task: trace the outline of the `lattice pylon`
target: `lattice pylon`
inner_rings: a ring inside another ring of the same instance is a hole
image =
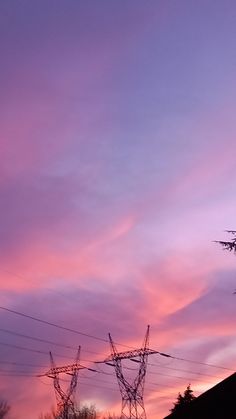
[[[110,365],[114,366],[122,400],[121,415],[121,419],[146,419],[146,415],[143,398],[145,378],[147,366],[148,356],[149,355],[157,352],[149,350],[149,333],[150,325],[147,329],[142,347],[138,350],[122,352],[118,352],[114,342],[109,333],[109,338],[111,349],[111,356],[104,362],[106,362]],[[139,365],[138,374],[132,383],[128,382],[123,373],[122,366],[122,360],[129,359],[140,364]],[[112,360],[112,364],[109,364]]]
[[[78,371],[82,368],[79,363],[80,355],[80,346],[76,356],[75,363],[70,366],[63,367],[61,368],[57,368],[54,361],[51,351],[50,353],[51,369],[46,375],[53,379],[55,393],[57,404],[56,419],[69,419],[76,418],[75,398],[75,394],[78,380]],[[61,388],[59,377],[60,372],[64,372],[69,375],[71,375],[71,380],[69,385],[66,391]],[[59,371],[64,369],[66,371]]]

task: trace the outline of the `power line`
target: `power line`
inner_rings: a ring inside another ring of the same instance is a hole
[[[4,369],[0,369],[1,374],[0,375],[0,376],[11,377],[29,377],[33,378],[37,377],[37,375],[31,374],[26,374],[25,371],[14,371],[10,370],[10,371]],[[81,378],[83,379],[97,381],[98,383],[100,382],[109,384],[113,384],[111,382],[103,380],[99,380],[93,378],[95,377],[90,377],[82,376]],[[160,376],[165,376],[178,379],[187,380],[187,377],[182,377],[176,376],[160,373],[155,373]],[[149,382],[149,385],[157,386],[166,387],[172,388],[172,386],[167,384],[163,384],[159,383]],[[112,376],[115,376],[112,374],[106,373],[105,371],[99,370],[94,370],[94,372]],[[26,364],[16,363],[8,363],[11,364],[24,366]],[[150,391],[155,389],[147,387]],[[99,387],[103,388],[102,386]]]
[[[0,306],[0,309],[11,313],[25,318],[28,318],[35,321],[63,330],[76,334],[84,336],[93,339],[107,343],[109,342],[108,339],[103,338],[99,337],[93,335],[63,326],[59,325],[55,323],[44,320],[27,314],[16,311],[2,306]],[[115,344],[129,348],[131,348],[132,347],[123,344],[117,343]]]
[[[104,386],[98,386],[94,384],[81,383],[82,386],[94,387],[108,390],[112,391],[117,392],[117,390],[113,388]]]
[[[33,340],[45,343],[54,344],[52,345],[63,347],[70,349],[74,349],[76,348],[43,339],[37,338],[32,337],[14,332],[5,330],[4,329],[0,329],[3,332]],[[46,324],[76,333],[92,338],[103,341],[108,342],[107,340],[87,334],[82,332],[76,331],[72,329],[61,326],[35,318],[32,316],[24,315],[33,320],[42,322]],[[175,357],[168,354],[160,353],[159,351],[159,355],[167,356],[173,359],[205,365],[212,367],[221,368],[234,371],[225,367],[221,367],[211,364],[202,363],[197,361],[188,360]],[[186,372],[193,374],[209,376],[213,377],[218,378],[218,377],[198,372],[193,372],[165,366],[160,366],[153,364],[148,364],[150,365],[169,369]],[[38,366],[30,364],[16,363],[11,363],[0,361],[2,363],[14,365],[28,366],[35,367],[44,367],[42,366]],[[26,350],[30,351],[34,351],[28,348],[19,347],[17,348]],[[21,276],[8,271],[7,272],[12,275],[12,274],[19,277],[25,279]],[[115,343],[124,347],[131,348],[131,347],[123,344]],[[96,372],[101,373],[108,375],[114,375],[101,371]],[[90,351],[84,351],[96,354],[98,353]],[[16,314],[23,315],[22,313],[13,312]],[[154,385],[159,385],[154,383],[150,383]],[[50,292],[54,290],[48,289]],[[161,375],[157,371],[156,375],[157,374]],[[4,307],[0,307],[2,309]],[[89,379],[89,377],[85,377]],[[109,389],[111,388],[106,388]]]
[[[20,376],[35,377],[35,375],[33,375],[25,374],[25,371],[9,371],[0,369],[1,372],[5,373],[4,375],[5,377],[8,372],[9,376],[16,376],[14,375]],[[175,376],[169,374],[159,373],[158,372],[156,373],[150,372],[151,375],[152,373],[157,375],[167,377],[180,379],[185,380],[187,380],[187,377],[183,377]],[[93,372],[100,373],[106,375],[108,375],[114,377],[114,374],[108,373],[102,370],[96,370]],[[28,365],[36,367],[36,365],[29,364],[25,364],[17,363],[11,362],[13,363],[7,363],[7,364],[23,366],[25,365],[30,366]],[[157,385],[161,385],[163,384],[154,383],[150,383],[148,384]],[[82,378],[91,379],[95,379],[92,377],[84,377]],[[23,348],[25,350],[27,350],[31,351],[31,349],[29,348]],[[169,385],[169,386],[165,384],[164,386],[168,387],[172,387]],[[42,366],[37,366],[40,367],[44,367]],[[20,349],[22,349],[21,346]],[[18,346],[16,347],[19,348]]]
[[[21,363],[10,361],[2,361],[1,359],[0,364],[7,365],[21,366],[25,367],[36,368],[47,368],[48,366],[43,365],[31,364],[25,363]]]
[[[184,369],[171,367],[164,365],[163,366],[161,365],[150,363],[147,365],[154,366],[155,366],[159,368],[164,368],[176,371],[180,371],[192,374],[200,375],[215,378],[222,378],[219,376],[213,375],[200,372],[187,370]]]
[[[149,374],[172,378],[173,379],[175,379],[189,381],[189,377],[178,376],[157,372],[149,371]],[[36,352],[41,354],[42,353],[48,355],[48,353],[43,351],[35,350],[30,348],[22,347],[17,345],[13,345],[6,343],[0,342],[0,345],[2,345],[19,349],[25,350],[31,352]],[[1,361],[1,363],[5,363],[9,365],[30,366],[32,367],[45,368],[45,366],[39,365],[39,366],[31,364],[27,364],[11,362],[7,362]],[[106,371],[100,370],[94,370],[94,372],[114,377],[114,374],[105,372]],[[57,356],[68,358],[68,357],[61,355],[57,354]],[[126,367],[123,368],[130,370],[134,370],[133,369]],[[198,379],[193,377],[190,381]],[[18,371],[16,371],[17,375],[20,375],[17,373],[21,373]],[[26,371],[21,371],[22,374]],[[212,384],[213,383],[208,381],[208,383]],[[4,372],[7,370],[1,370]],[[29,375],[33,377],[35,376],[33,375]],[[220,377],[214,377],[217,378],[222,378]],[[70,359],[74,359],[72,358],[70,357]],[[156,382],[155,385],[157,385]]]
[[[88,377],[84,375],[80,374],[80,383],[82,379],[91,380],[98,382],[99,384],[99,382],[108,384],[112,384],[111,381],[98,379],[90,376]],[[150,390],[153,390],[153,388],[150,388],[149,385],[152,385],[156,387],[164,387],[173,388],[173,386],[166,384],[156,383],[152,382],[148,382],[148,384],[146,388]],[[200,393],[198,392],[194,391],[196,392],[194,393]]]
[[[9,377],[20,378],[39,378],[35,375],[28,375],[26,374],[6,372],[6,374],[2,373],[1,372],[0,377]],[[80,386],[93,387],[112,391],[117,392],[117,389],[101,385],[96,384],[84,383],[84,382],[80,380]],[[157,393],[159,394],[155,397],[158,398],[164,398],[171,397],[176,395],[176,393],[169,393],[165,395],[162,394],[164,393]],[[163,385],[155,383],[149,383],[152,385],[172,388],[171,386]],[[100,382],[104,383],[111,384],[110,382],[103,380],[93,380],[98,383]],[[148,386],[148,390],[152,391],[156,390],[153,388],[149,388]],[[201,392],[199,392],[195,391],[195,395],[197,393],[201,394]],[[67,380],[60,380],[63,381],[67,382]],[[44,383],[42,384],[46,385],[48,384]],[[85,378],[84,376],[82,379]],[[161,394],[160,396],[158,395]]]
[[[5,329],[0,328],[0,332],[2,332],[16,336],[22,337],[28,339],[44,343],[48,343],[57,346],[62,347],[68,349],[75,349],[75,347],[48,340],[43,339],[23,334]],[[161,365],[150,363],[147,364],[150,366],[154,366],[160,368],[164,368],[176,371],[178,371],[187,372],[185,373],[200,375],[215,378],[221,378],[221,377],[209,374],[194,371],[186,370],[179,368],[170,367],[165,365]],[[90,352],[96,355],[100,355],[99,354],[98,352],[88,351],[83,351],[86,352]],[[89,360],[85,360],[85,359],[82,361],[92,362],[94,361]],[[135,371],[135,369],[126,367],[126,369],[129,369]],[[158,373],[159,372],[155,373],[158,374]]]
[[[24,374],[29,375],[24,371],[17,371],[7,370],[0,368],[0,372],[2,373],[11,374],[18,374],[22,375],[20,374],[26,375]],[[34,376],[33,374],[31,374],[33,375],[29,374],[30,376]]]
[[[35,349],[22,346],[12,344],[4,342],[0,342],[0,345],[8,347],[12,347],[13,348],[22,350],[30,352],[37,353],[49,356],[49,352],[44,351]],[[57,357],[74,360],[74,358],[73,357],[60,354],[55,354]],[[81,361],[90,362],[94,363],[93,362],[93,361],[85,359],[81,359]],[[85,368],[87,368],[86,366]]]
[[[47,366],[45,365],[29,364],[25,363],[21,363],[6,361],[0,361],[0,364],[7,365],[17,366],[35,368],[47,368]],[[208,376],[208,374],[205,374],[193,371],[180,369],[175,368],[171,368],[171,369],[179,371],[186,372],[192,374],[207,376]],[[177,376],[151,371],[149,371],[149,374],[154,375],[164,376],[171,377],[175,378]],[[97,369],[95,373],[100,373],[105,375],[114,377],[114,374],[106,372],[106,371]],[[123,368],[127,369],[128,370],[135,371],[136,369],[123,366]],[[222,377],[218,376],[209,375],[210,376],[210,377],[215,378],[222,379],[220,378]],[[25,348],[24,346],[24,350],[27,350],[31,352],[31,348]],[[148,364],[152,366],[158,366],[155,364]],[[163,366],[163,368],[167,368],[170,369],[169,367]],[[195,380],[195,377],[192,377],[191,380]],[[184,379],[189,377],[182,377]],[[15,344],[14,347],[15,349]],[[81,360],[84,361],[86,360]]]
[[[46,343],[64,348],[69,349],[75,349],[77,348],[67,345],[63,344],[49,340],[44,339],[31,336],[23,334],[5,329],[0,328],[0,332],[1,332],[9,334],[16,336],[26,338],[24,339],[28,339],[40,342]]]
[[[44,320],[30,315],[6,308],[7,307],[0,306],[0,309],[23,317],[28,318],[35,321],[54,327],[73,333],[87,337],[101,341],[106,343],[109,341],[106,339],[102,338],[91,335],[77,330],[62,326],[55,323]]]
[[[11,344],[4,342],[0,342],[0,345],[8,347],[12,347],[13,348],[27,351],[36,353],[43,354],[48,356],[49,354],[48,352],[35,349],[24,347],[17,345]],[[74,358],[65,356],[60,354],[56,354],[56,356],[63,358],[71,359],[75,359]]]
[[[74,346],[71,346],[62,344],[58,342],[53,341],[44,339],[42,338],[38,338],[33,336],[27,335],[10,330],[0,328],[0,332],[1,332],[24,338],[35,341],[39,342],[46,343],[68,349],[74,349],[72,350],[78,349]],[[99,353],[93,351],[87,350],[82,351],[91,354],[98,355]],[[90,361],[88,362],[94,362],[92,361],[88,360]]]
[[[1,376],[8,377],[12,377],[33,378],[38,378],[37,375],[29,374],[25,374],[25,372],[23,371],[9,371],[0,369],[0,378]],[[108,387],[92,384],[88,384],[80,381],[80,385],[85,386],[89,386],[103,389],[103,388],[108,390],[117,391],[117,390],[110,387]],[[108,381],[104,380],[97,380],[93,378],[95,377],[83,377],[85,376],[81,377],[82,381],[84,379],[96,381],[98,383],[103,383],[111,385],[112,383]],[[150,385],[157,386],[172,388],[172,386],[164,384],[165,385],[163,385],[159,383],[149,383]],[[151,391],[156,389],[148,387],[148,388]],[[201,393],[196,391],[195,391],[195,393]],[[171,394],[169,394],[165,396],[167,397]],[[62,379],[62,381],[68,381]],[[173,395],[175,394],[174,392]]]
[[[103,338],[96,336],[80,331],[56,324],[56,323],[51,322],[17,311],[1,306],[0,305],[0,309],[5,311],[22,317],[31,319],[31,320],[57,328],[63,330],[79,335],[81,335],[93,339],[107,343],[109,342],[108,339]],[[173,356],[173,355],[156,350],[157,353],[161,356],[172,359],[182,361],[206,366],[235,372],[235,370],[230,368],[213,364],[179,357]],[[114,343],[117,345],[122,346],[130,349],[134,349],[133,347],[123,344],[116,342]]]
[[[162,373],[158,371],[158,372],[149,371],[148,373],[152,375],[156,375],[161,376],[175,378],[189,381],[195,380],[201,380],[201,378],[197,377],[192,377],[191,380],[188,378],[190,377],[183,376],[179,376],[168,374]],[[131,368],[133,369],[126,367],[122,367],[129,370],[135,371],[135,369]],[[203,381],[211,384],[214,382],[206,381],[207,380]],[[219,377],[213,376],[216,378],[220,379],[223,377]],[[179,371],[185,371],[180,369],[179,369]],[[189,372],[191,373],[190,370]]]
[[[169,367],[165,365],[161,365],[150,363],[148,363],[148,366],[154,366],[159,368],[163,368],[170,369],[176,371],[184,372],[192,374],[200,375],[214,378],[218,378],[220,379],[222,377],[218,376],[212,375],[199,372],[177,368]],[[135,371],[135,368],[123,367],[124,368],[133,371]],[[151,371],[150,374],[154,374],[158,375],[159,373],[160,372],[155,372]]]
[[[158,372],[149,371],[148,374],[152,375],[156,375],[159,376],[175,378],[184,380],[189,381],[201,380],[201,378],[197,377],[190,377],[192,378],[185,376],[179,376],[168,374],[162,373],[158,371]],[[208,381],[204,380],[204,382],[211,384],[215,381]],[[220,379],[223,377],[216,377],[215,375],[215,378]],[[185,371],[180,369],[179,369],[179,371]],[[122,367],[128,369],[130,368]]]
[[[15,374],[8,374],[10,373],[6,374],[2,373],[1,372],[0,377],[24,377],[33,378],[37,378],[37,376],[35,375],[19,374],[15,373],[17,374],[13,373]]]
[[[8,377],[8,378],[12,377],[17,378],[37,378],[37,379],[39,378],[35,375],[18,374],[16,373],[12,374],[6,373],[7,374],[2,373],[1,372],[0,377]],[[81,381],[81,386],[93,387],[101,389],[109,390],[110,391],[117,392],[117,390],[113,388],[105,386],[100,386],[93,384],[89,384],[82,382]],[[161,396],[158,395],[157,394],[156,399],[165,399],[176,395],[176,393],[170,393],[172,394],[161,395]],[[45,385],[46,385],[46,383],[42,383]],[[62,381],[64,381],[63,378]],[[165,387],[167,387],[166,384]],[[169,385],[168,387],[170,387]],[[163,394],[162,392],[161,394]]]
[[[81,377],[80,375],[80,384],[85,385],[85,383],[81,380],[86,379],[91,380],[91,379],[96,382],[98,383],[102,382],[101,383],[109,384],[112,385],[110,384],[112,383],[106,380],[97,380],[91,377],[83,377],[85,376]],[[159,386],[164,387],[161,384],[157,383],[148,383],[151,385],[155,386]],[[149,387],[148,385],[147,388],[147,389],[151,391],[155,389]],[[172,388],[172,386],[164,386],[167,387]],[[100,388],[99,384],[98,386],[97,384],[96,387]],[[169,395],[173,395],[176,393],[172,393]],[[200,393],[198,392],[194,391],[196,392],[194,393]],[[164,393],[159,393],[162,394]],[[88,385],[87,383],[86,385]]]
[[[93,386],[99,388],[104,388],[104,387],[99,385],[95,385],[84,383],[80,378],[80,385],[85,386]],[[156,387],[157,386],[169,388],[172,388],[173,390],[173,386],[164,385],[153,383],[148,383]],[[148,386],[147,385],[147,390],[151,391],[155,391],[157,389],[155,388],[151,388]],[[176,393],[170,393],[165,396],[167,397],[172,395],[176,395]],[[194,393],[199,395],[202,393],[199,391],[194,391]],[[108,387],[106,388],[111,390],[118,391],[110,387]],[[110,384],[112,384],[106,381],[102,381],[101,382],[105,383]],[[93,381],[96,381],[98,384],[100,381],[96,380]],[[159,392],[158,390],[158,394],[164,394]]]
[[[189,381],[189,377],[179,376],[168,374],[163,373],[159,372],[155,372],[149,371],[149,374],[155,374],[155,375],[167,377],[174,378],[182,380]],[[199,377],[192,377],[190,381],[195,380],[201,380],[201,378]],[[212,382],[214,381],[208,381],[204,380],[204,382],[206,382],[210,384],[214,383]]]
[[[230,368],[213,364],[197,361],[184,358],[177,357],[169,355],[168,355],[170,358],[181,361],[197,364],[207,366],[221,369],[229,371],[235,372],[235,369]]]

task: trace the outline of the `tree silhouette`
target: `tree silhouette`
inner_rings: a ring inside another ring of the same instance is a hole
[[[178,412],[181,410],[193,400],[195,399],[195,397],[193,393],[193,391],[190,387],[190,384],[189,384],[184,392],[184,393],[182,396],[180,392],[178,395],[177,400],[174,404],[174,407],[171,409],[169,410],[173,413]]]
[[[79,410],[78,415],[78,419],[96,419],[98,417],[95,406],[93,405],[89,406],[84,406]]]
[[[236,231],[234,230],[226,230],[226,232],[232,235],[232,239],[228,241],[216,241],[216,243],[219,243],[225,250],[232,251],[236,252]]]
[[[6,417],[10,409],[10,407],[6,401],[0,401],[0,419],[2,419]]]
[[[121,418],[116,416],[108,413],[108,415],[106,416],[100,415],[97,411],[95,405],[88,406],[84,405],[74,414],[67,419],[119,419]],[[39,419],[58,419],[58,417],[54,409],[53,410],[52,408],[51,413],[40,414]],[[2,418],[0,415],[0,419]]]
[[[215,242],[220,244],[224,249],[229,251],[232,252],[232,251],[236,253],[236,231],[234,230],[226,230],[226,232],[232,234],[233,238],[231,240],[227,241],[215,241]],[[232,293],[235,294],[236,294],[236,290]]]

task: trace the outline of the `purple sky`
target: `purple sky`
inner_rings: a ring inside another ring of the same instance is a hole
[[[212,240],[227,237],[223,230],[235,228],[236,147],[235,142],[236,128],[235,117],[236,95],[235,71],[236,3],[231,0],[168,1],[54,0],[3,0],[0,5],[0,214],[0,257],[1,305],[104,338],[111,332],[116,341],[138,347],[142,341],[147,324],[151,325],[151,347],[181,357],[235,369],[236,357],[235,321],[236,301],[232,293],[236,285],[235,275],[236,261],[234,255],[225,253]],[[47,352],[51,350],[65,358],[55,357],[58,364],[71,362],[75,351],[10,335],[0,330],[1,377],[0,395],[12,404],[11,419],[38,418],[40,412],[49,410],[54,403],[53,387],[49,379],[9,377],[5,371],[33,374],[45,371],[49,365],[49,356],[4,346],[1,342]],[[173,360],[167,360],[154,355],[150,362],[145,398],[148,419],[160,419],[167,414],[177,394],[191,382],[194,392],[202,392],[227,375],[229,371]],[[109,347],[105,343],[54,329],[0,310],[0,328],[77,347],[82,344],[82,359],[86,365],[109,354]],[[120,411],[120,398],[115,377],[83,373],[80,386],[80,403],[95,402],[99,410]],[[29,363],[36,367],[9,366],[5,362]]]

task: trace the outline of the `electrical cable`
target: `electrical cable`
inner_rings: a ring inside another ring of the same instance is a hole
[[[32,340],[38,341],[44,343],[48,343],[62,347],[64,347],[67,349],[77,349],[74,347],[72,347],[68,345],[64,345],[57,342],[45,340],[40,338],[34,337],[16,332],[7,330],[8,329],[1,329],[0,327],[0,332],[2,332],[13,335],[21,337]],[[222,378],[218,376],[193,371],[185,370],[179,368],[169,367],[165,365],[164,366],[156,364],[150,363],[147,364],[150,366],[155,366],[159,368],[164,368],[176,371],[180,371],[185,372],[191,374],[200,375],[215,378]],[[124,368],[135,371],[135,369],[127,367],[124,367]],[[94,361],[84,359],[83,361],[93,362]],[[98,354],[99,353],[93,352],[94,354]],[[159,375],[158,371],[156,374]]]
[[[23,334],[5,329],[0,328],[0,332],[7,333],[5,334],[10,334],[15,336],[22,337],[26,339],[33,340],[39,342],[47,343],[53,345],[68,349],[74,349],[72,350],[78,349],[78,348],[67,345],[52,341],[35,337]]]
[[[0,309],[22,317],[28,318],[35,321],[54,327],[73,333],[87,337],[101,341],[106,343],[109,341],[106,339],[102,338],[91,335],[77,330],[62,326],[55,323],[44,320],[30,315],[6,308],[7,307],[0,306]]]
[[[32,364],[24,363],[20,363],[12,361],[6,361],[0,360],[0,364],[7,365],[21,366],[33,368],[48,368],[48,366],[42,365]]]
[[[27,351],[41,354],[46,355],[48,356],[49,354],[48,352],[35,349],[23,347],[18,345],[11,344],[4,342],[0,342],[0,345],[8,347],[12,347],[13,348]],[[65,356],[60,354],[55,354],[57,357],[73,359],[75,358]]]
[[[169,367],[165,365],[165,366],[155,364],[151,363],[148,363],[149,366],[155,366],[159,368],[165,368],[170,370],[186,372],[186,373],[200,375],[215,378],[222,378],[219,376],[213,375],[200,372],[192,371],[179,368]]]
[[[100,341],[105,342],[109,342],[107,339],[99,337],[83,332],[63,326],[59,325],[55,323],[51,322],[17,311],[10,309],[6,307],[0,306],[0,309],[22,317],[28,318],[35,321],[54,327],[73,333],[94,339]],[[235,372],[235,370],[227,367],[217,365],[189,359],[178,357],[156,350],[156,353],[160,355],[161,356],[181,361],[197,364],[211,367]],[[134,348],[127,345],[116,342],[113,342],[117,345],[125,347],[130,349],[134,349]]]

